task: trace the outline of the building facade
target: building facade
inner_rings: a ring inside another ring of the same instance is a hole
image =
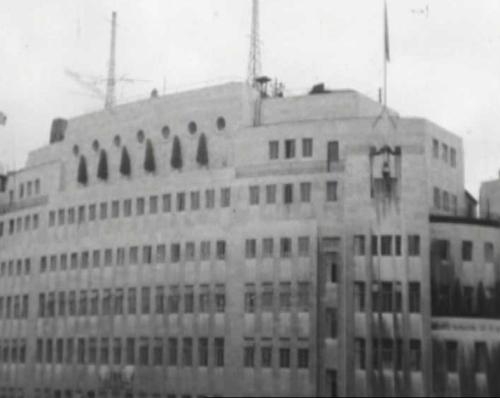
[[[465,193],[462,139],[422,118],[403,118],[353,90],[342,90],[288,98],[270,96],[245,84],[234,83],[144,100],[72,119],[54,121],[49,145],[31,152],[25,168],[0,176],[0,397],[111,397],[258,396],[411,396],[484,394],[494,396],[497,390],[494,374],[500,331],[493,308],[499,275],[499,223],[490,217],[474,218],[471,196]],[[459,372],[475,376],[464,381]]]

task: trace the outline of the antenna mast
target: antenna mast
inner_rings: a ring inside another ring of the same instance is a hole
[[[254,87],[256,86],[256,78],[261,75],[261,53],[260,48],[259,25],[259,0],[253,0],[252,9],[252,22],[251,29],[250,50],[248,68],[248,84]]]
[[[116,18],[117,16],[115,11],[113,11],[112,14],[111,39],[110,52],[106,92],[105,103],[105,109],[109,110],[113,108],[116,102],[115,91],[116,82],[115,75],[115,63],[116,41]]]

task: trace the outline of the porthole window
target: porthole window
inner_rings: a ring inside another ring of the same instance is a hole
[[[170,129],[169,126],[164,126],[161,131],[162,135],[165,139],[169,138],[170,133]]]
[[[219,117],[217,120],[216,125],[217,123],[217,129],[220,131],[225,129],[226,125],[226,121],[223,117]]]
[[[192,134],[196,133],[197,131],[197,124],[195,122],[191,121],[188,126],[188,131]]]
[[[139,143],[140,143],[144,142],[144,138],[145,138],[144,132],[143,130],[139,130],[137,133],[137,139]]]
[[[99,149],[99,142],[98,140],[94,140],[92,144],[92,146],[93,150],[97,152]]]
[[[80,155],[79,154],[79,147],[78,145],[74,145],[73,148],[73,154],[76,156]]]
[[[121,137],[119,135],[115,135],[114,139],[113,140],[115,146],[119,147],[121,144]]]

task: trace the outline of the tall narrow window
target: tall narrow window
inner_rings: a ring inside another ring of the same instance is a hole
[[[260,191],[259,186],[250,186],[249,189],[249,204],[252,205],[258,205],[259,203],[260,195]]]
[[[295,140],[291,139],[289,140],[285,140],[285,157],[286,159],[290,159],[295,157]]]
[[[311,200],[311,183],[309,182],[304,182],[300,183],[300,194],[301,198],[300,199],[302,203],[309,203]]]
[[[329,202],[336,202],[338,199],[338,185],[337,181],[329,181],[327,182],[326,191],[326,200]]]
[[[283,187],[283,200],[285,204],[291,204],[293,201],[293,184],[285,184]]]
[[[312,138],[306,138],[302,139],[302,156],[305,157],[312,157],[313,155],[313,142]]]
[[[279,158],[279,141],[270,141],[269,144],[269,158],[270,160],[274,160]]]

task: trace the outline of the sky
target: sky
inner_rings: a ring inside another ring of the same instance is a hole
[[[0,126],[0,162],[11,168],[23,166],[29,151],[48,143],[51,120],[56,117],[68,118],[103,108],[103,99],[96,98],[65,74],[66,68],[86,77],[106,78],[109,50],[111,11],[118,12],[116,76],[125,76],[136,81],[117,85],[118,103],[146,98],[154,87],[166,94],[206,85],[245,80],[248,60],[251,13],[251,0],[5,0],[0,2],[0,109],[8,118],[6,126]],[[391,59],[388,69],[388,105],[404,116],[425,117],[462,137],[465,149],[466,187],[477,196],[480,181],[497,178],[500,167],[500,52],[500,0],[388,0]],[[288,95],[305,93],[314,83],[323,82],[331,89],[352,88],[375,99],[382,83],[383,37],[383,0],[261,0],[260,27],[263,73],[283,81]]]

